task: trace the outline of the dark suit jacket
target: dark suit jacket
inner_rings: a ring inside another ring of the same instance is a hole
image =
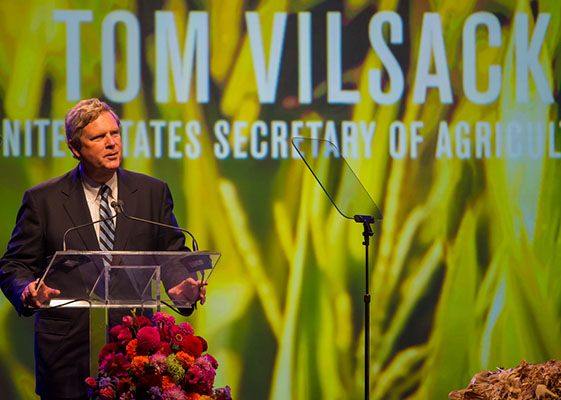
[[[7,251],[0,261],[0,287],[20,315],[30,315],[20,301],[21,293],[30,282],[41,276],[47,265],[47,257],[62,249],[63,234],[70,227],[92,222],[80,178],[79,168],[75,168],[63,176],[50,180],[28,190],[25,194]],[[89,314],[87,309],[58,308],[35,313],[36,392],[42,396],[63,397],[83,397],[87,391],[84,381],[89,375]],[[167,183],[141,174],[118,169],[118,195],[128,215],[178,226],[172,211],[173,203]],[[130,220],[119,214],[117,219],[114,249],[131,251],[174,250],[187,250],[184,244],[184,236],[180,232]],[[73,232],[67,236],[67,248],[75,250],[99,250],[98,241],[92,225]]]

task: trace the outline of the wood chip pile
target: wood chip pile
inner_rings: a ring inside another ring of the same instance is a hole
[[[483,371],[475,375],[466,389],[452,391],[448,397],[455,400],[522,400],[537,399],[544,400],[561,399],[561,361],[552,360],[542,364],[527,364],[525,360],[517,367],[504,370],[499,368],[498,372]]]

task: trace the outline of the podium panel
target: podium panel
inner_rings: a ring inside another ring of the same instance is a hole
[[[42,304],[40,308],[66,307],[87,309],[90,315],[90,365],[92,376],[97,374],[97,358],[100,350],[107,343],[110,324],[121,323],[112,321],[112,316],[128,313],[134,309],[159,311],[163,307],[172,307],[182,309],[191,308],[197,299],[200,288],[195,282],[208,282],[221,254],[216,252],[202,251],[189,252],[95,251],[59,251],[54,254],[37,286],[43,285],[60,290],[60,295]]]

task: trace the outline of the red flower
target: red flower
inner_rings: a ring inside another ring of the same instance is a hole
[[[104,399],[112,400],[115,399],[115,393],[112,387],[107,387],[100,390],[100,397]]]
[[[203,348],[203,352],[206,352],[208,348],[208,344],[206,340],[200,336],[195,336],[201,341]]]
[[[88,386],[93,389],[97,388],[97,381],[92,377],[88,377],[85,381]]]
[[[115,352],[118,348],[118,344],[114,342],[112,342],[107,344],[102,348],[98,357],[98,363],[102,363],[100,362],[108,355]]]
[[[110,335],[114,338],[116,339],[118,336],[121,330],[125,328],[124,327],[123,325],[116,325],[110,329]]]
[[[182,346],[182,350],[186,352],[192,356],[196,358],[200,356],[202,354],[203,350],[203,345],[198,337],[192,336],[187,336],[184,341]]]
[[[144,390],[149,391],[151,387],[155,387],[153,386],[160,387],[162,384],[162,376],[158,374],[146,374],[142,376],[141,376],[137,384],[136,383],[137,392],[140,391]]]
[[[144,326],[139,330],[137,334],[138,344],[139,347],[148,350],[154,350],[159,346],[160,342],[160,335],[157,329],[153,327],[149,326]]]
[[[144,326],[153,326],[153,325],[150,320],[146,317],[141,315],[141,316],[136,317],[133,322],[134,326],[138,329],[143,327]]]
[[[116,376],[118,377],[127,376],[127,370],[130,366],[130,363],[125,356],[121,352],[116,354],[109,354],[102,362],[99,368],[100,372],[108,376]]]
[[[129,390],[133,384],[132,380],[130,378],[126,377],[127,378],[121,378],[118,383],[117,386],[117,391],[119,395],[128,392]]]
[[[117,339],[123,343],[124,342],[130,341],[132,338],[132,334],[128,328],[124,328],[119,331],[117,338]]]
[[[168,355],[172,352],[170,344],[162,341],[163,342],[160,342],[159,346],[156,350],[156,352],[160,352],[165,355],[167,356]]]

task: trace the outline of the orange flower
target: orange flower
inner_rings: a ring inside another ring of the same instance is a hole
[[[162,387],[164,390],[169,389],[175,385],[173,379],[169,376],[166,375],[162,377]]]
[[[188,369],[190,366],[194,364],[194,362],[195,358],[186,352],[180,351],[175,355],[184,369]]]
[[[137,352],[138,341],[137,339],[133,339],[127,344],[126,349],[126,353],[128,358],[132,360],[132,359],[138,355]]]
[[[146,356],[137,356],[132,359],[131,365],[131,369],[134,374],[138,377],[144,373],[145,364],[149,364],[149,358]]]

